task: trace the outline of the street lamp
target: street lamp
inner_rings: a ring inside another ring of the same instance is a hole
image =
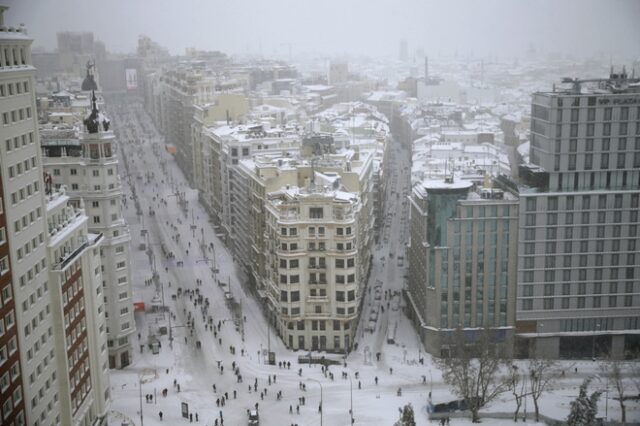
[[[317,382],[320,388],[320,407],[319,412],[320,410],[320,415],[321,419],[320,426],[322,426],[323,422],[323,394],[322,385],[320,381],[316,379],[311,378],[307,378],[308,381],[312,381]]]
[[[433,370],[429,369],[430,381],[430,395],[432,394],[433,388],[433,386],[432,371]]]
[[[592,337],[592,360],[595,361],[595,339],[597,331],[601,330],[600,329],[600,323],[598,323],[595,325],[596,331],[595,330],[593,334]]]
[[[139,383],[139,394],[140,414],[140,420],[141,426],[143,426],[143,414],[142,395],[142,374],[140,374],[138,375]]]
[[[353,411],[353,403],[352,384],[352,379],[350,375],[349,374],[350,390],[350,412],[351,424],[355,423],[354,422]]]

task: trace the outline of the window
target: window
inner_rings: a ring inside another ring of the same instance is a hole
[[[321,207],[311,207],[309,210],[309,217],[312,219],[322,219],[323,217],[323,208]]]
[[[550,310],[554,309],[554,300],[556,299],[550,298],[544,298],[543,306],[545,310]]]

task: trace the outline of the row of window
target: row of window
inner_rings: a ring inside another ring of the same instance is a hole
[[[347,268],[351,268],[355,266],[355,258],[347,258],[345,263],[345,259],[335,259],[335,267],[341,269]],[[285,269],[295,269],[299,267],[299,259],[292,259],[287,261],[287,259],[280,259],[280,268]],[[325,258],[323,257],[317,258],[313,257],[309,258],[308,267],[311,268],[316,268],[316,267],[324,269],[326,266]]]
[[[628,222],[634,223],[638,221],[638,210],[620,210],[606,209],[608,210],[596,211],[584,211],[580,213],[580,223],[584,225],[591,225],[595,223],[600,224],[619,223],[623,223],[623,212],[629,211],[628,218]],[[558,217],[559,217],[558,213],[548,213],[542,217],[546,218],[546,222],[542,224],[538,224],[537,221],[538,215],[531,213],[525,215],[524,222],[525,226],[530,227],[541,225],[559,225]],[[564,215],[565,223],[570,225],[574,224],[574,212],[569,212]],[[591,219],[595,217],[595,221]]]
[[[611,209],[612,207],[618,209],[623,208],[623,194],[614,194],[613,196],[608,194],[598,194],[596,206],[596,197],[592,195],[585,195],[578,197],[572,195],[564,197],[565,203],[565,210],[570,211],[579,208],[583,212],[592,209],[592,199],[594,199],[593,208],[602,209]],[[559,210],[559,196],[551,196],[546,198],[546,206],[542,203],[541,208],[547,211],[554,211]],[[537,211],[538,197],[526,197],[526,211]],[[631,207],[638,208],[640,205],[640,194],[630,194],[630,201]],[[581,205],[577,207],[576,198],[581,198]]]
[[[39,389],[37,394],[31,399],[31,408],[34,409],[38,406],[39,401],[49,394],[48,390],[52,387],[55,389],[55,385],[57,378],[56,369],[54,368],[49,379],[46,380],[43,386]],[[29,376],[29,383],[31,387],[36,383],[50,362],[54,362],[55,357],[53,348],[49,353],[43,357],[43,360]],[[53,396],[53,403],[58,402],[58,393],[56,392]],[[48,413],[52,410],[52,402],[50,401],[47,406]],[[34,357],[32,352],[30,349],[31,355],[28,354],[28,359],[30,360]],[[43,415],[47,412],[43,410]]]
[[[290,228],[282,227],[279,233],[283,236],[288,236],[293,237],[298,236],[298,229],[293,227]],[[350,235],[352,234],[352,229],[349,225],[348,227],[339,227],[335,229],[335,235],[339,236]],[[325,235],[325,226],[321,226],[317,228],[317,235]],[[316,227],[308,227],[308,235],[316,235]]]
[[[572,295],[572,289],[577,292],[578,295],[587,295],[587,283],[581,282],[583,283],[564,283],[561,288],[562,290],[561,294],[564,296]],[[544,296],[552,296],[556,295],[556,289],[561,287],[553,284],[544,284]],[[590,288],[591,295],[599,295],[603,293],[603,286],[601,282],[593,282]],[[523,297],[534,297],[534,286],[529,284],[522,286]],[[619,289],[617,282],[612,282],[608,284],[608,294],[617,294]],[[632,282],[625,283],[624,293],[632,294],[634,291],[634,283]]]
[[[16,95],[20,95],[24,93],[29,93],[30,89],[29,81],[11,82],[0,84],[0,97],[12,96]]]
[[[61,169],[57,168],[53,168],[52,172],[54,176],[61,176]],[[92,169],[92,176],[95,177],[99,177],[100,175],[100,169]],[[72,176],[77,176],[77,169],[75,168],[71,168],[68,173]],[[107,175],[109,176],[113,176],[114,174],[114,169],[112,168],[108,168],[107,171]],[[87,170],[83,169],[83,173]]]
[[[32,111],[31,107],[25,107],[27,108],[22,108],[2,113],[3,121],[3,125],[8,125],[13,124],[20,121],[24,121],[26,119],[31,119]]]
[[[562,271],[563,281],[573,281],[569,278],[575,273],[571,271],[576,270],[573,264],[573,259],[571,255],[565,255],[561,258],[558,256],[544,256],[544,264],[545,274],[556,267],[573,268],[575,269],[566,269]],[[593,279],[602,281],[603,277],[604,254],[596,254],[594,265],[588,265],[587,258],[584,254],[579,256],[580,267],[585,269],[577,269],[580,271],[585,271],[589,268],[593,268]],[[523,257],[523,269],[527,272],[533,272],[526,269],[536,269],[536,257],[531,256]],[[619,268],[612,267],[610,263],[607,263],[607,269],[609,272],[609,279],[616,280],[620,277],[624,276]],[[612,266],[618,266],[620,262],[620,257],[616,252],[610,255],[609,259],[616,264]],[[629,253],[627,257],[628,265],[635,266],[635,253]],[[628,276],[633,276],[633,272],[627,271]],[[634,242],[628,246],[635,246],[635,240],[628,240]],[[539,264],[538,269],[543,267]]]
[[[24,134],[13,137],[5,140],[5,148],[7,152],[13,151],[34,143],[35,141],[34,134],[33,132],[29,132]]]
[[[44,270],[46,266],[46,260],[43,256],[39,262],[35,262],[31,268],[27,270],[26,274],[19,277],[19,282],[20,288],[24,288],[28,284],[36,277],[38,276],[40,272]],[[48,288],[46,280],[43,285],[44,291],[46,292]]]
[[[612,135],[612,123],[606,123],[599,124],[592,123],[585,124],[572,124],[568,125],[556,124],[555,138],[559,138],[568,137],[572,138],[602,136],[608,137]],[[613,129],[617,128],[617,132],[613,135],[620,136],[626,136],[630,134],[630,130],[631,128],[627,122],[620,122]],[[551,137],[551,135],[546,135],[546,128],[543,123],[542,123],[534,119],[532,121],[532,130],[539,134],[547,137]],[[635,128],[635,135],[640,135],[640,121],[637,121]],[[565,129],[569,128],[569,134],[567,135]],[[583,132],[579,131],[583,128]],[[536,146],[540,146],[538,143]]]
[[[26,60],[27,54],[25,47],[13,46],[4,46],[0,54],[0,67],[7,67],[18,66],[27,64]]]
[[[580,118],[580,108],[562,109],[560,108],[556,110],[556,118],[559,123],[563,118],[563,112],[567,111],[571,122],[577,122],[585,119],[584,112]],[[629,119],[630,108],[627,106],[623,106],[615,109],[617,109],[616,119],[622,121],[628,121]],[[613,118],[613,107],[606,107],[602,110],[601,119],[605,121],[611,121]],[[532,114],[539,118],[548,119],[548,113],[546,118],[544,118],[544,107],[537,105],[533,105]],[[597,108],[588,108],[581,111],[586,111],[586,121],[595,121]],[[636,119],[640,119],[640,107],[637,107]],[[588,106],[596,106],[594,98],[590,98],[591,103]]]
[[[36,160],[36,156],[32,156],[30,159],[26,159],[22,161],[8,167],[9,178],[12,179],[17,176],[21,176],[23,173],[27,173],[31,168],[37,168]]]
[[[50,313],[50,306],[48,303],[45,308],[40,311],[38,315],[34,316],[31,320],[31,322],[25,325],[24,330],[25,336],[29,336],[32,330],[35,332],[39,324],[43,323],[46,319]],[[27,302],[26,299],[23,303],[23,309]]]
[[[588,297],[582,296],[574,298],[576,302],[572,308],[581,309],[591,308],[589,309],[603,308],[607,307],[612,308],[618,307],[618,301],[619,297],[616,295],[609,296],[592,296]],[[567,297],[561,298],[557,304],[556,299],[552,297],[543,298],[543,310],[566,309],[571,309],[571,298]],[[533,310],[533,299],[522,299],[522,311],[528,311]],[[622,296],[624,308],[633,306],[633,295],[626,295]],[[590,307],[587,302],[588,298],[591,302]],[[605,307],[603,299],[608,303]]]
[[[300,284],[300,276],[296,274],[297,275],[288,275],[280,274],[280,284]],[[355,274],[350,274],[346,275],[335,275],[335,282],[338,284],[355,283]],[[309,279],[309,284],[326,284],[326,276],[322,276],[318,281],[314,273]]]
[[[22,388],[19,384],[14,390],[11,395],[7,395],[5,400],[2,404],[2,419],[7,420],[13,413],[14,407],[18,407],[22,400]],[[24,417],[24,411],[21,410],[20,412],[16,414],[16,417],[13,424],[20,426],[26,424]]]
[[[80,361],[84,354],[88,352],[87,338],[85,337],[80,345],[79,345],[74,349],[72,354],[68,354],[69,370],[73,370],[74,366]],[[88,363],[86,359],[83,361],[84,367],[80,367],[79,371],[83,370],[88,369]],[[75,339],[73,342],[67,342],[67,348],[69,348],[75,343]],[[81,332],[78,334],[81,335]]]
[[[581,146],[580,152],[594,152],[594,138],[588,138],[584,140],[584,146]],[[602,153],[608,153],[612,150],[610,138],[599,139]],[[621,137],[617,139],[617,150],[627,152],[628,148],[627,137]],[[570,139],[569,142],[568,153],[578,153],[578,139]],[[556,139],[555,144],[555,153],[563,153],[563,139]],[[636,137],[634,147],[635,151],[640,151],[640,137]]]
[[[16,249],[16,253],[18,261],[22,260],[25,257],[32,253],[31,252],[36,250],[36,248],[44,242],[44,234],[40,233],[37,237],[34,237],[31,241],[27,241],[23,247]]]
[[[308,242],[308,251],[326,251],[326,242]],[[336,251],[352,251],[354,246],[352,242],[342,243],[338,242],[336,245]],[[298,243],[280,243],[281,250],[286,251],[294,251],[298,250]]]
[[[618,153],[616,158],[615,169],[622,169],[640,166],[640,152],[635,152],[632,157],[627,153]],[[567,159],[566,170],[570,171],[574,171],[578,169],[578,154],[569,154]],[[610,165],[610,157],[608,153],[602,153],[599,157],[600,159],[599,170],[607,170],[615,168]],[[587,152],[584,156],[584,160],[581,170],[593,170],[594,168],[593,154]],[[554,160],[554,171],[560,171],[562,167],[561,166],[561,156],[556,156]],[[630,164],[627,165],[627,160]]]
[[[612,257],[616,255],[616,262],[614,266],[619,264],[620,254],[616,253],[621,250],[621,243],[619,239],[614,239],[606,240],[603,239],[595,241],[591,240],[575,241],[565,241],[561,244],[554,241],[540,241],[536,243],[532,242],[528,242],[524,243],[524,255],[538,255],[535,249],[535,245],[538,244],[540,248],[544,247],[544,254],[549,254],[564,253],[568,255],[577,253],[581,253],[580,258],[586,253],[590,253],[594,254],[603,253],[611,254]],[[633,264],[635,257],[634,253],[627,253],[627,264]],[[580,266],[587,266],[586,261],[581,260]],[[635,247],[635,241],[627,246],[630,247]],[[574,250],[574,243],[580,245],[576,246],[578,250]],[[605,241],[608,243],[605,248]],[[564,250],[561,253],[560,249]]]
[[[16,205],[18,203],[23,201],[33,195],[39,193],[39,183],[37,180],[32,183],[27,184],[26,186],[11,194],[11,199],[12,205]],[[19,232],[19,229],[15,231],[15,232]]]
[[[568,240],[573,241],[578,238],[583,239],[594,239],[621,238],[622,225],[617,225],[607,228],[612,231],[607,234],[605,225],[597,226],[577,226],[557,227],[535,228],[525,228],[524,233],[524,241],[533,241],[538,239],[555,240],[559,238]],[[636,239],[628,239],[626,245],[629,251],[635,250],[636,246]],[[625,228],[631,230],[633,227],[634,235],[625,234],[625,236],[635,236],[637,225],[631,225]],[[620,246],[620,240],[615,240],[617,247],[614,251],[618,251]]]

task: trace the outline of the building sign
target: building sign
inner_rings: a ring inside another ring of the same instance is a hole
[[[133,90],[137,89],[138,85],[137,78],[137,70],[135,69],[127,68],[125,70],[126,82],[127,90]]]
[[[640,104],[640,97],[626,97],[604,98],[600,98],[597,102],[601,105],[609,105],[607,104],[616,105],[633,105]]]

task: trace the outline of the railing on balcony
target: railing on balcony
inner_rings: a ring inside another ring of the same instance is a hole
[[[68,266],[79,254],[89,246],[94,244],[98,242],[103,238],[103,234],[101,233],[93,240],[89,240],[87,237],[76,249],[61,256],[59,262],[53,266],[52,270],[62,270]]]

